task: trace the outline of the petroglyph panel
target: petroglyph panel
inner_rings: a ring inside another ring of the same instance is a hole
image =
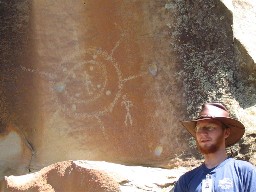
[[[187,149],[185,144],[180,147],[183,131],[179,129],[179,117],[184,115],[182,109],[183,104],[181,82],[177,74],[178,68],[178,56],[169,50],[169,28],[167,24],[171,21],[170,15],[166,15],[166,10],[164,1],[160,3],[151,1],[86,0],[82,1],[60,0],[36,0],[31,2],[25,53],[21,54],[15,67],[17,87],[16,101],[13,103],[15,111],[12,119],[22,130],[35,151],[32,158],[31,170],[35,170],[57,161],[75,159],[102,160],[118,162],[148,164],[160,164],[167,159],[174,157],[179,152]]]

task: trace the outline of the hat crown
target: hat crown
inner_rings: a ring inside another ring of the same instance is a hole
[[[229,113],[226,108],[225,106],[220,103],[207,103],[203,105],[202,108],[201,113],[200,111],[198,119],[207,118],[212,117],[210,118],[219,117],[224,117],[229,118]]]

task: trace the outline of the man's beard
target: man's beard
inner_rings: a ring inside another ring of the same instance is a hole
[[[217,141],[209,146],[201,146],[198,144],[198,140],[197,142],[197,146],[199,150],[202,154],[208,154],[215,153],[217,150],[218,152],[218,150],[222,144],[223,134],[222,134],[215,140]]]

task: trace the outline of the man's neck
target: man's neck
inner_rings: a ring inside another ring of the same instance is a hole
[[[205,161],[205,166],[209,169],[216,167],[218,165],[226,159],[227,159],[227,155],[225,150],[220,150],[222,151],[218,151],[214,153],[206,154],[204,155]]]

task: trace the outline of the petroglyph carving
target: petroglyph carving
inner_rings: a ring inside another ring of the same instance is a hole
[[[122,78],[122,74],[117,63],[112,56],[105,52],[100,49],[89,49],[82,53],[72,55],[65,59],[65,62],[61,64],[61,67],[65,67],[69,73],[63,73],[56,83],[56,91],[58,99],[61,105],[64,112],[72,111],[73,112],[68,114],[79,118],[84,118],[99,117],[112,110],[119,98],[123,85]],[[77,64],[73,65],[73,62],[77,60]],[[75,105],[75,108],[71,107]],[[61,92],[58,90],[62,90]]]
[[[46,78],[49,80],[53,80],[57,78],[57,75],[52,73],[47,72],[39,70],[40,69],[34,69],[23,66],[20,66],[22,71],[33,73],[37,74],[41,77]]]
[[[133,122],[130,110],[131,107],[133,107],[133,105],[132,101],[128,100],[127,95],[123,95],[122,97],[123,101],[122,100],[121,105],[125,107],[126,113],[125,120],[124,122],[127,127],[129,123],[130,126],[132,126]]]
[[[69,117],[77,119],[94,119],[96,118],[100,125],[100,127],[104,129],[104,125],[100,119],[100,117],[112,111],[122,94],[123,87],[126,82],[143,76],[149,73],[145,72],[142,72],[138,74],[131,75],[125,78],[122,77],[123,75],[119,66],[115,59],[113,57],[114,52],[118,49],[123,39],[120,39],[109,53],[99,48],[90,48],[83,51],[77,51],[62,58],[62,62],[55,68],[54,72],[47,72],[22,66],[20,67],[23,71],[36,74],[50,82],[49,85],[57,107],[63,112]],[[126,113],[124,124],[130,127],[133,123],[131,112],[131,108],[134,104],[127,98],[126,94],[122,96],[121,106],[125,107]]]

